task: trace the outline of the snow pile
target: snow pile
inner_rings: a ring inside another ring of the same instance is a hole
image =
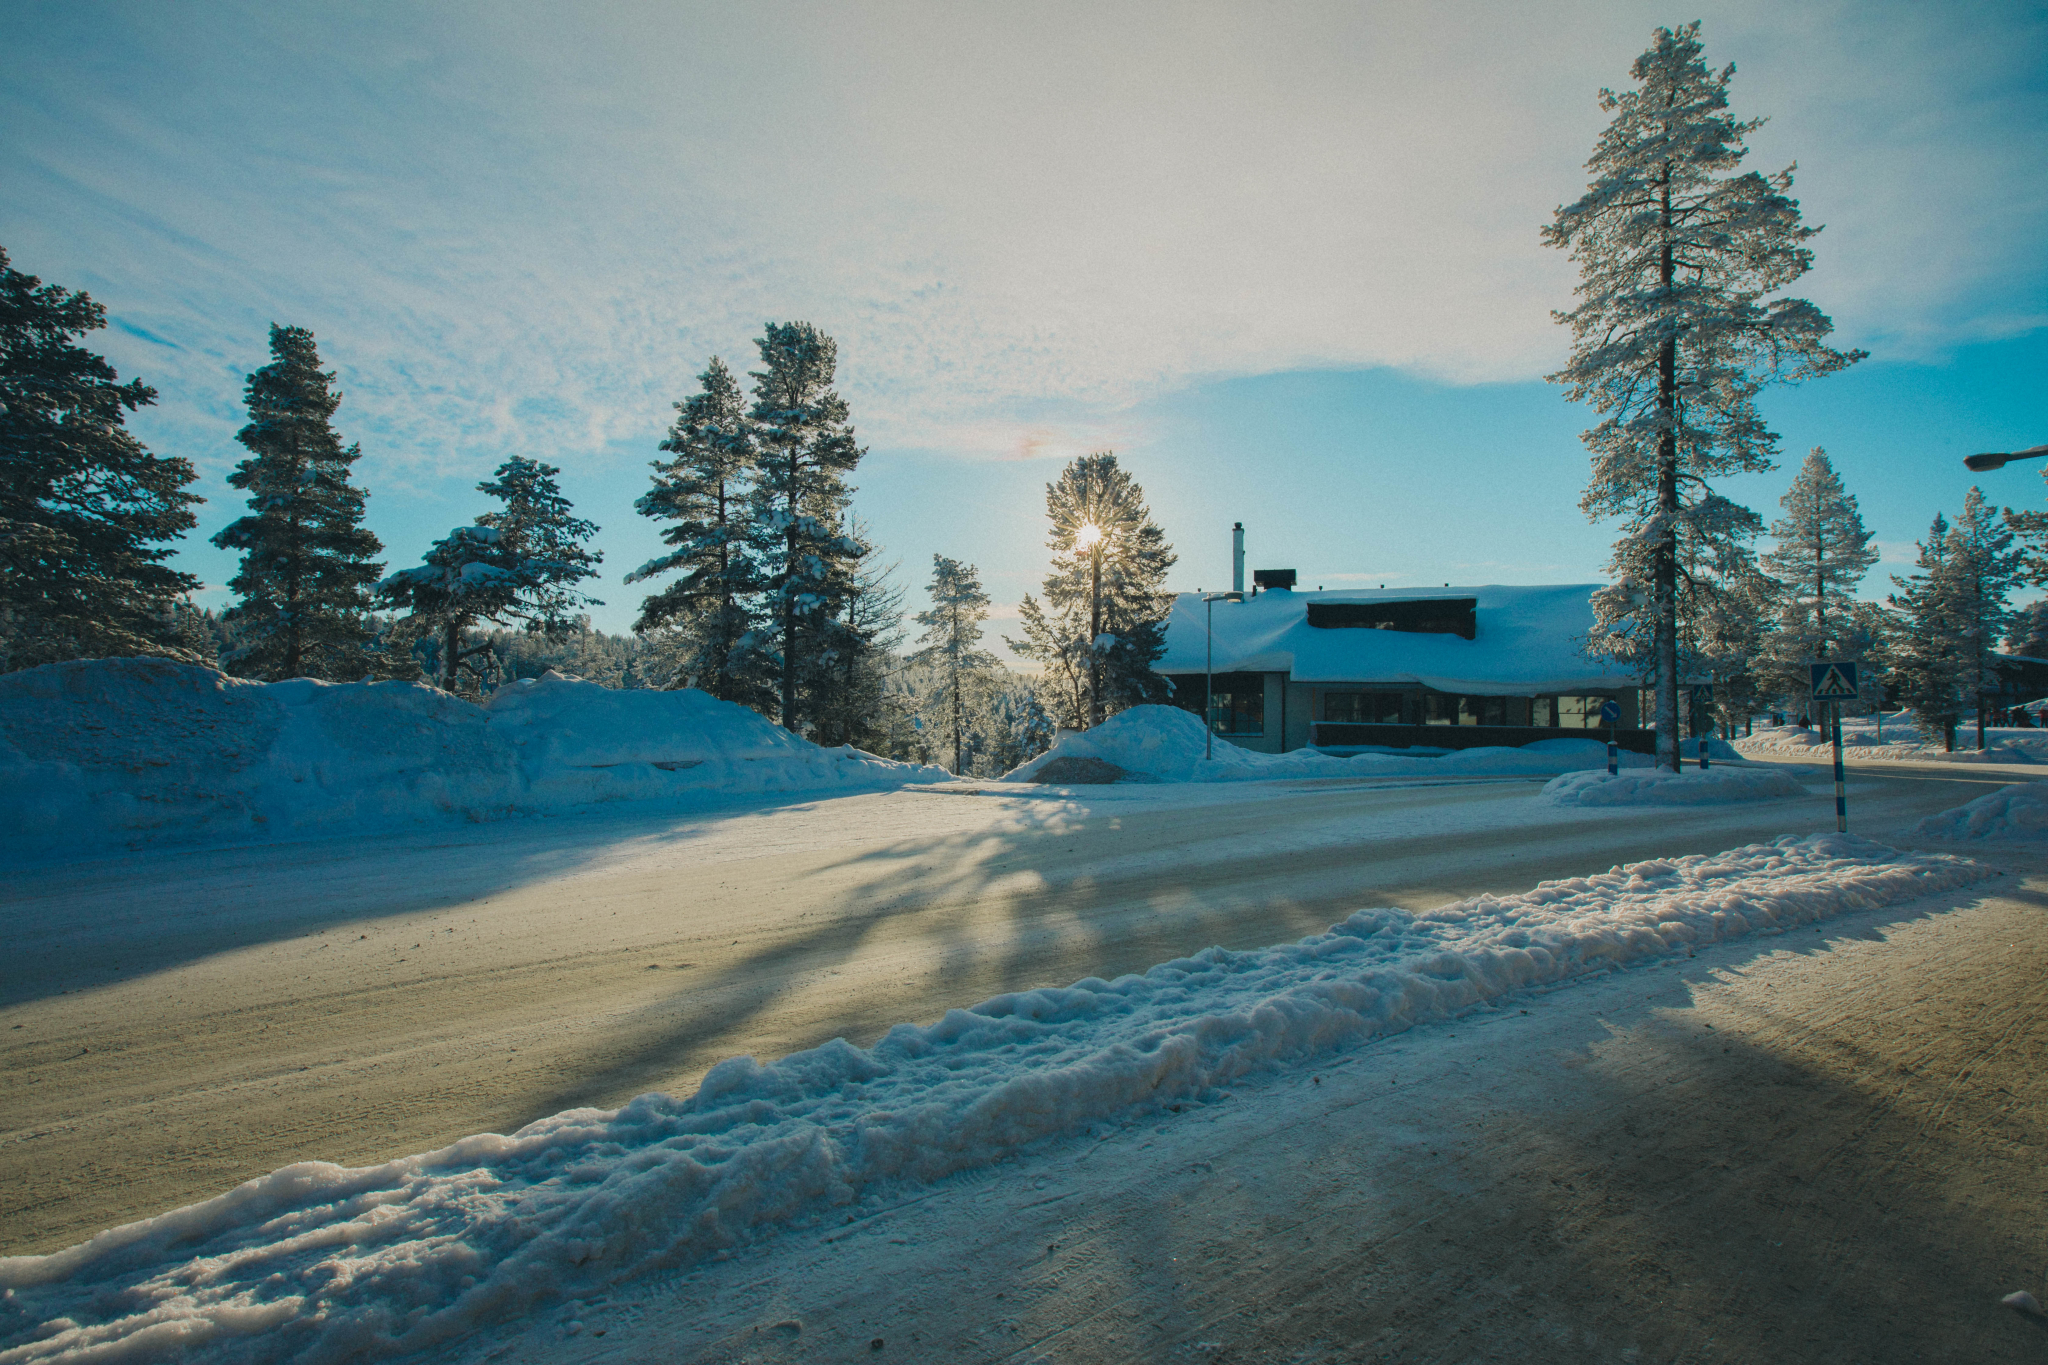
[[[1490,747],[1453,751],[1440,757],[1366,753],[1343,757],[1307,749],[1277,755],[1254,752],[1218,738],[1213,743],[1213,757],[1204,758],[1207,735],[1199,717],[1179,707],[1141,706],[1123,711],[1092,730],[1063,732],[1050,750],[1007,774],[1006,781],[1033,781],[1044,766],[1063,759],[1092,759],[1157,782],[1207,782],[1315,778],[1483,775],[1548,776],[1607,763],[1605,741],[1561,738],[1540,741],[1518,748]],[[1624,752],[1620,757],[1623,767],[1647,767],[1654,761],[1647,756]]]
[[[1958,807],[1923,818],[1912,828],[1915,835],[1938,839],[1984,841],[2048,841],[2048,781],[2009,785]]]
[[[1844,759],[1880,759],[1974,763],[2028,764],[2048,761],[2048,734],[2036,729],[1994,728],[1987,731],[1987,749],[1975,750],[1974,726],[1965,726],[1958,739],[1969,746],[1946,751],[1939,732],[1930,737],[1902,713],[1884,717],[1881,736],[1872,718],[1862,717],[1843,720]],[[1736,749],[1750,757],[1779,756],[1826,760],[1832,753],[1832,734],[1819,727],[1809,728],[1759,726],[1753,734],[1733,742]]]
[[[1955,855],[1903,853],[1850,835],[1811,835],[1704,856],[1648,861],[1507,896],[1481,896],[1427,912],[1363,909],[1326,933],[1255,952],[1212,949],[1134,975],[999,996],[926,1027],[899,1025],[869,1051],[838,1041],[763,1066],[746,1057],[721,1062],[689,1099],[646,1094],[616,1112],[569,1110],[506,1136],[472,1136],[439,1151],[357,1170],[308,1161],[203,1203],[109,1231],[63,1253],[0,1260],[6,1315],[0,1360],[165,1356],[201,1346],[216,1360],[351,1360],[431,1349],[482,1322],[499,1321],[553,1298],[586,1295],[643,1270],[695,1262],[776,1225],[831,1220],[875,1181],[934,1179],[1124,1112],[1204,1100],[1245,1072],[1460,1014],[1506,994],[1754,932],[1766,932],[1966,886],[1994,873]]]
[[[1627,771],[1611,775],[1604,770],[1563,774],[1546,784],[1540,795],[1552,804],[1570,806],[1713,805],[1806,796],[1806,790],[1794,777],[1780,769],[1744,767],[1691,768],[1678,772],[1661,769]]]
[[[0,856],[45,857],[144,844],[338,833],[438,820],[484,820],[605,801],[642,800],[701,790],[790,791],[885,786],[946,778],[941,770],[894,763],[848,749],[822,750],[741,707],[692,691],[616,691],[555,674],[506,686],[482,708],[423,684],[288,682],[264,685],[164,660],[133,658],[60,663],[0,676]]]

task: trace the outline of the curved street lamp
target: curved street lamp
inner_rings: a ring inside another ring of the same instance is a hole
[[[1205,761],[1213,759],[1214,720],[1213,711],[1213,608],[1216,601],[1242,602],[1244,594],[1238,590],[1226,593],[1205,594],[1203,598],[1207,612],[1207,651],[1205,665],[1205,699],[1204,716],[1205,738]]]
[[[1966,457],[1964,463],[1968,469],[1978,472],[1994,470],[2002,467],[2009,462],[2048,457],[2048,445],[2038,445],[2031,448],[2014,452],[1982,453]]]

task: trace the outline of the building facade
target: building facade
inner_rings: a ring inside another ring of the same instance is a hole
[[[1458,748],[1520,745],[1547,738],[1614,736],[1630,750],[1654,752],[1654,732],[1643,727],[1644,702],[1639,681],[1587,658],[1581,650],[1594,622],[1589,599],[1600,584],[1295,592],[1292,571],[1268,571],[1256,575],[1267,587],[1237,600],[1205,601],[1202,594],[1180,594],[1168,622],[1166,652],[1155,668],[1173,683],[1175,704],[1208,717],[1218,736],[1252,750],[1276,753],[1301,748]],[[1611,700],[1619,710],[1618,724],[1602,721],[1603,706]]]

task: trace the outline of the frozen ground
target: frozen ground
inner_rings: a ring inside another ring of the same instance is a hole
[[[1134,970],[1214,943],[1249,950],[1322,928],[1363,904],[1420,909],[1650,855],[1717,851],[1754,838],[1833,825],[1825,786],[1809,802],[1654,812],[1554,809],[1534,800],[1534,780],[1420,787],[1344,781],[1055,790],[963,784],[667,818],[522,820],[446,836],[143,855],[45,871],[11,882],[4,910],[12,963],[0,1032],[6,1110],[0,1121],[0,1210],[14,1250],[54,1250],[106,1225],[185,1203],[302,1156],[369,1164],[582,1104],[615,1105],[645,1089],[683,1093],[719,1058],[743,1051],[770,1058],[841,1035],[867,1044],[898,1020],[936,1021],[947,1006],[1012,990]],[[1856,827],[1883,834],[2009,778],[1895,766],[1851,783]]]

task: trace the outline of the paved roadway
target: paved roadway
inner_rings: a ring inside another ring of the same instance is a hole
[[[523,822],[440,836],[139,856],[12,877],[0,910],[0,1253],[56,1250],[111,1225],[197,1200],[297,1159],[369,1163],[580,1105],[614,1106],[645,1090],[687,1088],[716,1060],[741,1052],[770,1057],[839,1036],[867,1043],[896,1021],[922,1021],[1002,991],[1134,970],[1213,944],[1250,948],[1318,931],[1364,903],[1427,906],[1654,856],[1716,851],[1761,838],[1833,827],[1819,769],[1811,802],[1736,808],[1571,814],[1536,806],[1533,781],[1398,787],[1302,783],[1279,795],[1164,806],[1135,792],[1058,802],[917,791],[847,797],[716,821],[603,820]],[[1854,828],[1879,838],[2025,774],[1961,765],[1869,764],[1854,774]]]

